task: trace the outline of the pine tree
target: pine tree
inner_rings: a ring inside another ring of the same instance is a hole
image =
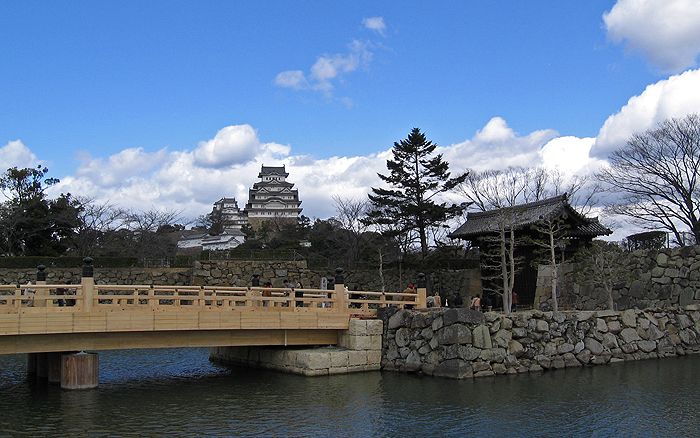
[[[364,222],[386,227],[389,226],[387,234],[404,235],[413,232],[417,232],[423,258],[428,254],[428,231],[461,213],[462,207],[452,204],[438,203],[435,199],[439,194],[450,191],[466,179],[466,173],[450,179],[449,164],[443,160],[442,154],[434,154],[437,145],[427,139],[420,129],[414,128],[406,139],[394,143],[392,151],[393,159],[387,161],[388,175],[377,174],[390,187],[386,188],[373,188],[370,195],[371,207]]]

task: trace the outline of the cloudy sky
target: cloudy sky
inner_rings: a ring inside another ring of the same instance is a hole
[[[499,168],[510,165],[545,165],[568,173],[587,172],[604,162],[609,153],[633,132],[646,130],[665,118],[700,111],[700,6],[697,0],[595,0],[568,2],[502,0],[458,2],[255,2],[34,2],[0,2],[0,168],[44,163],[61,182],[58,189],[134,208],[176,208],[189,218],[207,212],[218,197],[235,196],[243,203],[261,165],[286,164],[299,190],[307,216],[326,217],[333,214],[331,195],[364,196],[384,168],[390,146],[417,126],[439,145],[454,170]]]

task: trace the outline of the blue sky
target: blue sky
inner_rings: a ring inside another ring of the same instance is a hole
[[[417,125],[443,145],[463,140],[496,114],[506,118],[517,131],[526,132],[546,126],[574,136],[593,136],[607,116],[659,75],[636,57],[625,56],[623,48],[607,42],[601,17],[612,1],[562,2],[566,6],[552,9],[551,2],[410,2],[400,7],[390,2],[309,2],[130,2],[126,4],[95,2],[19,2],[3,5],[2,46],[6,66],[0,73],[1,94],[8,105],[0,120],[2,140],[20,138],[58,171],[71,172],[71,151],[87,150],[94,154],[112,153],[126,147],[141,146],[148,149],[190,147],[228,123],[249,123],[259,130],[262,138],[292,144],[296,151],[318,155],[364,153],[387,147]],[[308,69],[320,54],[344,53],[352,40],[370,41],[375,47],[371,64],[345,76],[332,95],[352,100],[352,107],[314,93],[296,93],[273,86],[276,73],[290,69]],[[387,26],[384,37],[362,26],[363,17],[382,16]]]
[[[436,143],[446,146],[469,142],[495,117],[500,117],[517,140],[539,130],[551,130],[546,140],[559,136],[594,139],[608,120],[648,86],[696,69],[697,51],[693,0],[652,0],[640,10],[639,0],[495,1],[377,2],[204,1],[200,2],[4,2],[0,4],[0,101],[0,146],[18,140],[37,159],[47,164],[53,174],[71,183],[65,189],[85,190],[93,196],[126,202],[135,195],[126,195],[115,180],[101,185],[80,180],[124,151],[136,150],[135,159],[155,162],[124,179],[154,184],[163,173],[156,161],[173,162],[173,154],[192,152],[227,126],[249,125],[257,132],[252,148],[269,143],[288,146],[288,151],[242,153],[248,161],[233,158],[203,167],[246,175],[264,159],[330,166],[329,157],[374,157],[405,136],[413,126],[421,127]],[[217,194],[189,188],[179,197],[163,197],[194,213],[215,201]],[[658,28],[659,36],[650,43],[642,34],[655,32],[654,18],[673,13],[692,18],[687,31]],[[253,183],[231,174],[217,188],[222,196]],[[664,41],[677,48],[686,43],[688,50],[671,60],[660,58]],[[277,75],[291,71],[303,76],[303,82],[282,87]],[[325,58],[333,71],[315,74],[313,66]],[[604,13],[619,7],[619,21],[606,23]],[[685,10],[669,12],[663,3],[674,3]],[[694,100],[671,114],[694,108]],[[371,180],[350,182],[365,189]],[[146,196],[139,205],[160,202]],[[185,192],[196,199],[185,203]],[[508,155],[508,147],[494,148]]]

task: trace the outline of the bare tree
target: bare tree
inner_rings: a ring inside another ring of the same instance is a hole
[[[115,206],[109,202],[99,202],[92,198],[85,197],[81,197],[76,199],[78,206],[79,225],[76,229],[76,236],[74,240],[75,249],[80,256],[95,255],[98,247],[106,233],[113,232],[122,226],[125,218],[125,211]]]
[[[151,209],[143,211],[128,210],[124,212],[123,227],[117,234],[121,235],[121,244],[127,247],[130,254],[141,258],[148,257],[165,257],[173,255],[176,243],[167,237],[166,231],[182,228],[179,224],[181,212],[173,210],[165,210]]]
[[[523,197],[526,191],[527,182],[525,169],[512,167],[504,170],[489,170],[481,172],[469,172],[465,181],[458,186],[458,190],[466,197],[471,204],[472,208],[483,211],[513,206],[523,201]]]
[[[630,271],[627,262],[629,254],[624,251],[620,247],[613,243],[596,240],[589,247],[579,253],[578,257],[580,261],[578,265],[577,274],[579,281],[584,282],[592,282],[594,287],[602,288],[606,292],[608,309],[614,310],[614,297],[613,293],[615,285],[620,282],[624,282],[630,275]]]
[[[471,204],[472,209],[484,211],[537,201],[566,193],[572,206],[583,215],[588,214],[597,202],[602,190],[600,183],[590,176],[571,175],[567,177],[557,170],[540,167],[532,168],[510,167],[502,170],[491,170],[480,172],[470,172],[465,182],[459,186],[460,193],[466,197]]]
[[[369,224],[361,221],[370,209],[370,205],[369,200],[364,199],[345,198],[335,194],[332,198],[334,202],[336,211],[336,219],[340,224],[342,228],[348,232],[349,241],[348,246],[350,251],[348,255],[351,262],[355,262],[359,259],[359,255],[363,234],[369,228]]]
[[[377,250],[378,252],[378,272],[380,280],[381,288],[381,292],[385,292],[386,289],[384,273],[384,248],[380,245]]]
[[[558,311],[558,299],[559,269],[559,260],[563,261],[563,249],[567,241],[564,237],[568,228],[564,222],[558,218],[543,219],[533,225],[534,230],[543,235],[545,239],[532,239],[533,244],[545,250],[547,254],[545,258],[547,258],[552,270],[551,286],[552,298],[552,306],[554,311]],[[562,254],[558,259],[557,255],[557,249],[562,249]]]
[[[518,213],[512,209],[504,209],[491,220],[497,221],[497,230],[493,233],[483,237],[480,244],[481,256],[482,279],[487,280],[484,284],[484,288],[500,295],[503,303],[504,313],[509,314],[512,307],[512,297],[515,284],[515,276],[522,268],[522,259],[516,256],[516,249],[523,244],[523,239],[516,235],[515,227],[518,222]]]
[[[663,229],[671,232],[678,243],[682,244],[684,240],[683,231],[690,231],[696,243],[700,242],[700,114],[692,114],[680,119],[669,119],[660,123],[656,128],[632,136],[627,143],[609,157],[610,165],[597,175],[611,190],[619,195],[619,202],[608,207],[610,212],[631,218],[633,222],[646,229]]]
[[[144,211],[128,210],[124,212],[124,227],[130,231],[141,232],[147,232],[145,231],[156,232],[160,228],[166,225],[171,225],[177,223],[180,219],[181,211],[169,210],[150,209]]]

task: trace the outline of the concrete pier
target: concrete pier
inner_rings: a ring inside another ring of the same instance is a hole
[[[48,383],[60,385],[64,389],[86,389],[98,387],[99,359],[97,353],[53,352],[49,353],[31,353],[27,355],[27,374],[29,378],[42,380],[46,379]]]
[[[212,361],[242,366],[271,369],[279,371],[308,376],[316,376],[380,370],[383,323],[379,320],[350,319],[349,330],[340,332],[338,340],[338,346],[330,346],[308,348],[268,347],[218,347],[211,350],[210,357]]]
[[[61,355],[61,371],[60,380],[61,388],[66,389],[90,389],[98,387],[99,377],[99,356],[95,353],[89,353],[81,352],[79,353],[70,353]]]

